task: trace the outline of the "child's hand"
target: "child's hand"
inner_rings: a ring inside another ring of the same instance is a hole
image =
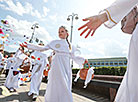
[[[27,45],[26,45],[22,43],[23,44],[18,44],[22,47],[26,47],[27,49]]]
[[[22,43],[22,46],[27,48],[27,44]]]

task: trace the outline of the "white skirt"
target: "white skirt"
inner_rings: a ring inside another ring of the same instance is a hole
[[[70,66],[70,60],[69,56],[59,55],[55,55],[52,61],[51,68],[49,72],[48,78],[48,82],[45,95],[45,102],[73,102],[72,94],[71,90],[72,82],[72,70]]]

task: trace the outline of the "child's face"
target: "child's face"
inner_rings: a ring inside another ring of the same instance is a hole
[[[59,27],[59,33],[58,31],[59,35],[59,38],[64,39],[66,39],[68,34],[67,33],[65,29],[61,27],[60,29]]]

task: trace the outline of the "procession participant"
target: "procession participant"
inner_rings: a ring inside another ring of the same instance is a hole
[[[138,100],[138,82],[133,80],[137,80],[138,74],[138,67],[137,69],[138,63],[137,64],[138,58],[138,26],[136,23],[136,26],[132,34],[132,36],[130,42],[129,48],[128,61],[127,69],[123,79],[116,96],[115,101],[116,102],[137,102]],[[85,37],[86,38],[88,37],[90,33],[92,33],[91,35],[92,37],[96,30],[96,29],[100,27],[103,23],[107,26],[105,27],[112,28],[114,26],[124,17],[131,11],[136,4],[138,4],[138,0],[116,0],[113,4],[104,10],[98,15],[92,16],[88,18],[82,20],[85,21],[89,21],[86,24],[79,28],[80,31],[83,27],[84,28],[86,29],[80,34],[83,35],[88,29],[89,31]]]
[[[93,75],[94,75],[94,68],[96,67],[91,67],[90,69],[89,67],[87,74],[86,79],[84,83],[84,87],[82,88],[86,88],[88,84],[88,82],[89,84],[91,80]]]
[[[39,94],[39,90],[43,76],[43,72],[46,67],[47,63],[46,58],[47,60],[47,58],[46,54],[43,53],[39,51],[35,51],[33,54],[35,58],[34,57],[35,62],[34,60],[34,65],[32,70],[31,77],[30,89],[28,95],[29,96],[33,95],[33,99],[31,100],[35,101]],[[38,44],[41,45],[42,47],[42,44]]]
[[[19,75],[20,71],[19,67],[22,63],[23,59],[26,57],[24,53],[22,52],[24,52],[24,48],[22,47],[23,48],[20,47],[16,52],[14,57],[12,61],[11,67],[9,71],[9,73],[6,79],[5,86],[12,92],[16,91],[16,88],[20,87],[19,86],[18,82],[19,80]]]
[[[6,70],[5,77],[7,77],[9,72],[9,70],[11,66],[13,58],[13,54],[9,55],[11,56],[6,60],[7,65],[6,66]]]
[[[48,78],[48,82],[45,95],[45,102],[73,102],[72,91],[71,93],[72,85],[72,70],[70,64],[70,60],[71,58],[82,67],[82,65],[85,61],[85,59],[81,57],[77,56],[75,56],[75,51],[78,50],[74,47],[71,47],[70,43],[68,41],[68,35],[69,37],[68,30],[63,26],[62,25],[59,29],[59,36],[60,40],[55,40],[51,42],[45,46],[44,47],[40,46],[33,45],[29,44],[25,45],[23,43],[23,46],[33,50],[43,51],[51,49],[55,51],[55,54],[53,58],[52,59],[51,68],[49,72]]]
[[[84,87],[82,88],[86,88],[88,84],[91,80],[93,78],[94,72],[94,68],[96,67],[91,67],[90,69],[89,67],[86,77],[84,84]],[[77,73],[76,78],[75,77],[74,82],[78,82],[77,81],[80,77],[80,73],[81,75],[80,71],[80,69]]]
[[[30,80],[28,79],[28,75],[30,68],[30,57],[29,59],[30,53],[28,52],[23,53],[26,55],[25,59],[23,61],[21,66],[20,64],[20,68],[24,70],[20,71],[22,73],[19,73],[19,77],[20,79],[18,83],[20,84],[18,85],[22,85],[26,83],[24,82]]]

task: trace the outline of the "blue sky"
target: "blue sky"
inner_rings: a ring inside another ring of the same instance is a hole
[[[120,29],[120,23],[116,26],[114,28],[110,29],[107,28],[103,25],[96,31],[94,36],[92,37],[88,37],[86,40],[83,35],[83,37],[79,36],[81,32],[77,30],[82,24],[86,23],[82,21],[83,18],[91,16],[99,13],[99,12],[113,3],[116,0],[0,0],[0,19],[4,19],[9,21],[8,22],[12,25],[13,33],[6,32],[4,32],[10,34],[9,39],[15,38],[9,44],[8,42],[8,46],[5,46],[5,50],[10,51],[16,51],[19,46],[19,43],[23,42],[26,40],[23,36],[25,35],[29,37],[31,37],[32,32],[31,27],[34,23],[38,23],[39,27],[35,32],[34,38],[37,38],[36,37],[41,40],[46,44],[52,40],[57,39],[58,39],[58,29],[61,25],[65,25],[68,29],[70,34],[70,28],[71,22],[67,21],[67,17],[73,13],[78,14],[79,18],[78,20],[74,20],[73,37],[73,44],[76,45],[80,46],[81,52],[81,56],[83,56],[86,58],[93,58],[114,57],[127,57],[130,38],[131,36],[127,34],[122,33]]]

